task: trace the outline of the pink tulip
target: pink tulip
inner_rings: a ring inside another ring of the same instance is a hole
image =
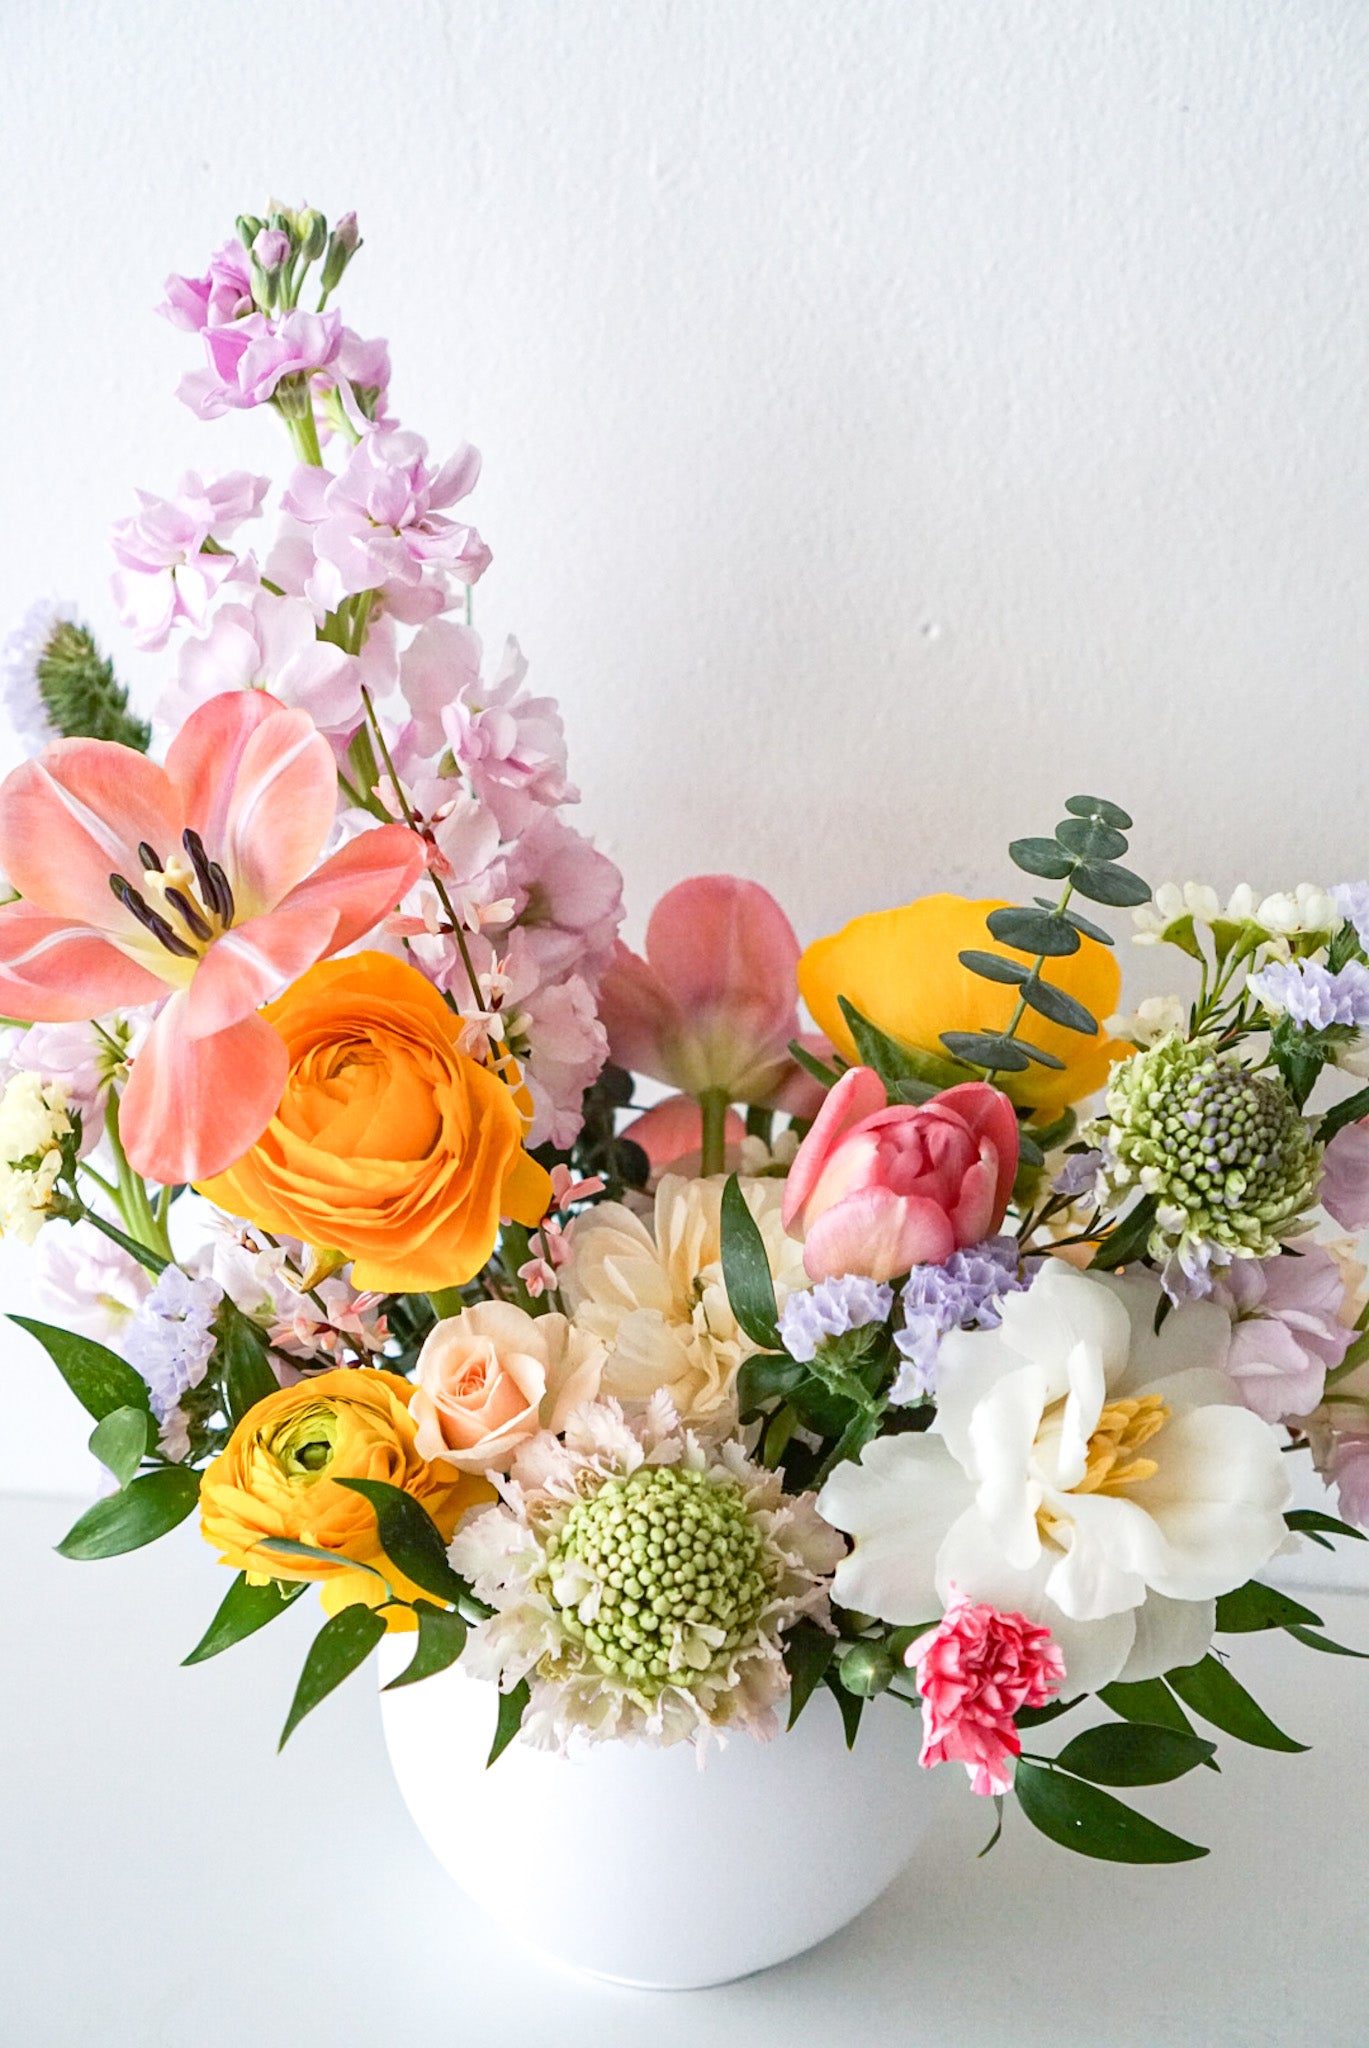
[[[831,1090],[795,1159],[786,1184],[782,1221],[788,1231],[797,1224],[805,1238],[804,1267],[814,1281],[851,1273],[886,1282],[918,1265],[943,1263],[952,1253],[993,1235],[1003,1220],[1018,1164],[1018,1126],[1008,1098],[986,1083],[970,1082],[952,1088],[919,1106],[887,1106],[884,1085],[871,1069],[849,1070]]]
[[[693,1098],[715,1091],[731,1101],[772,1105],[782,1091],[794,1090],[797,1070],[786,1048],[798,1032],[796,970],[800,948],[790,923],[774,899],[759,885],[729,876],[701,876],[679,883],[659,901],[648,924],[644,960],[619,943],[600,990],[600,1013],[608,1032],[612,1059],[622,1067],[666,1082]],[[797,1106],[792,1113],[816,1112],[817,1101]]]
[[[86,739],[60,739],[0,783],[0,866],[23,899],[0,907],[0,1012],[25,1020],[66,1021],[157,1003],[158,1015],[134,1062],[120,1106],[120,1131],[133,1168],[168,1185],[207,1177],[232,1165],[258,1139],[278,1105],[288,1071],[285,1044],[255,1010],[314,962],[358,939],[392,909],[423,868],[422,845],[403,825],[365,831],[315,867],[332,826],[338,791],[333,753],[306,713],[288,709],[263,691],[220,694],[194,712],[172,743],[163,769],[124,745]]]

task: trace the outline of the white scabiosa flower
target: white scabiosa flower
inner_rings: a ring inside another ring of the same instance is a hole
[[[854,1551],[838,1567],[832,1591],[842,1604],[899,1625],[924,1624],[959,1596],[1047,1626],[1064,1654],[1068,1694],[1155,1676],[1203,1657],[1212,1638],[1215,1599],[1258,1573],[1284,1542],[1291,1486],[1275,1432],[1242,1405],[1226,1366],[1232,1331],[1227,1311],[1210,1301],[1177,1306],[1154,1331],[1159,1285],[1150,1274],[1104,1279],[1048,1258],[1030,1290],[1005,1297],[999,1329],[953,1332],[942,1342],[936,1419],[928,1433],[886,1436],[831,1474],[818,1500],[821,1514],[855,1538]]]
[[[706,1743],[711,1731],[743,1730],[763,1739],[777,1731],[775,1704],[789,1690],[781,1637],[800,1617],[828,1622],[828,1579],[846,1546],[818,1516],[812,1494],[786,1496],[778,1476],[752,1463],[735,1440],[711,1445],[684,1428],[668,1398],[659,1396],[632,1422],[614,1400],[587,1403],[573,1414],[562,1439],[544,1432],[521,1449],[500,1488],[503,1503],[466,1518],[450,1547],[451,1562],[497,1611],[471,1635],[462,1668],[509,1690],[526,1677],[532,1694],[523,1722],[523,1736],[536,1747],[566,1749],[573,1737]]]
[[[68,1110],[68,1092],[65,1084],[29,1071],[12,1075],[0,1097],[0,1234],[32,1243],[51,1211],[58,1180],[66,1165],[74,1165],[77,1125]]]
[[[721,1265],[721,1177],[690,1180],[666,1174],[656,1190],[653,1231],[625,1205],[602,1202],[578,1217],[566,1231],[571,1257],[559,1274],[560,1289],[575,1323],[605,1344],[609,1353],[601,1390],[631,1407],[644,1405],[659,1389],[667,1392],[686,1424],[725,1430],[735,1422],[735,1381],[739,1364],[758,1349],[740,1330],[728,1298]],[[811,1285],[803,1267],[801,1243],[785,1233],[781,1222],[784,1182],[770,1179],[743,1179],[739,1184],[765,1244],[778,1306],[782,1309],[789,1293]]]

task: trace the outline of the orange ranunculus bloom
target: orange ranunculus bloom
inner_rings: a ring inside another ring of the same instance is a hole
[[[404,1378],[380,1368],[334,1369],[262,1399],[241,1419],[224,1449],[203,1474],[200,1493],[202,1534],[227,1563],[259,1583],[268,1578],[319,1582],[323,1605],[331,1613],[362,1600],[373,1607],[386,1597],[382,1579],[356,1565],[375,1567],[400,1597],[411,1601],[424,1591],[395,1570],[380,1548],[375,1511],[364,1498],[333,1482],[340,1478],[381,1479],[418,1499],[448,1541],[467,1508],[494,1497],[488,1484],[419,1456],[410,1404],[415,1389]],[[265,1538],[284,1539],[336,1554],[336,1564],[261,1551],[256,1546]],[[413,1617],[397,1610],[388,1617],[391,1627],[413,1627]]]
[[[370,952],[319,964],[260,1013],[285,1042],[290,1063],[284,1095],[268,1129],[236,1165],[201,1185],[199,1191],[231,1214],[351,1258],[354,1283],[361,1289],[417,1292],[461,1284],[479,1272],[493,1251],[501,1215],[530,1226],[541,1220],[551,1200],[550,1176],[522,1149],[523,1125],[514,1098],[500,1079],[457,1048],[462,1022],[418,970],[386,955]]]
[[[859,1057],[837,1002],[841,995],[883,1031],[907,1046],[946,1056],[939,1034],[948,1031],[1000,1030],[1008,1024],[1017,1000],[1017,988],[983,979],[959,963],[959,952],[971,949],[994,952],[1018,961],[1027,957],[994,941],[985,927],[988,914],[1007,905],[998,899],[973,900],[941,893],[902,907],[858,917],[838,932],[807,947],[798,966],[799,988],[815,1021],[848,1061]],[[1028,1010],[1018,1030],[1023,1037],[1066,1063],[1062,1071],[1033,1064],[1025,1073],[1001,1074],[996,1083],[1014,1100],[1047,1121],[1104,1086],[1111,1065],[1134,1049],[1101,1033],[1086,1038]],[[1044,977],[1083,1003],[1100,1022],[1117,1009],[1121,974],[1113,952],[1085,936],[1076,954],[1049,959]]]

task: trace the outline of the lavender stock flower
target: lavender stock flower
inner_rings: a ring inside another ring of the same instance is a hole
[[[151,1408],[161,1423],[168,1419],[183,1394],[202,1383],[216,1342],[213,1322],[224,1292],[213,1279],[193,1279],[175,1265],[166,1267],[129,1327],[125,1342],[125,1355],[149,1386]]]

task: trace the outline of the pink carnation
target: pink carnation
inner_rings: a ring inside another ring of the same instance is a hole
[[[186,331],[199,332],[234,322],[253,312],[252,283],[248,257],[240,240],[235,237],[222,245],[210,258],[206,275],[199,279],[172,273],[165,281],[166,299],[157,311],[172,324]]]
[[[905,1662],[916,1669],[923,1710],[923,1739],[920,1761],[926,1769],[945,1761],[961,1761],[969,1772],[974,1793],[999,1796],[1011,1790],[1014,1763],[1022,1748],[1014,1717],[1022,1709],[1046,1706],[1065,1681],[1064,1657],[1048,1631],[1016,1613],[1004,1613],[956,1595],[937,1626],[916,1640],[906,1651]]]

